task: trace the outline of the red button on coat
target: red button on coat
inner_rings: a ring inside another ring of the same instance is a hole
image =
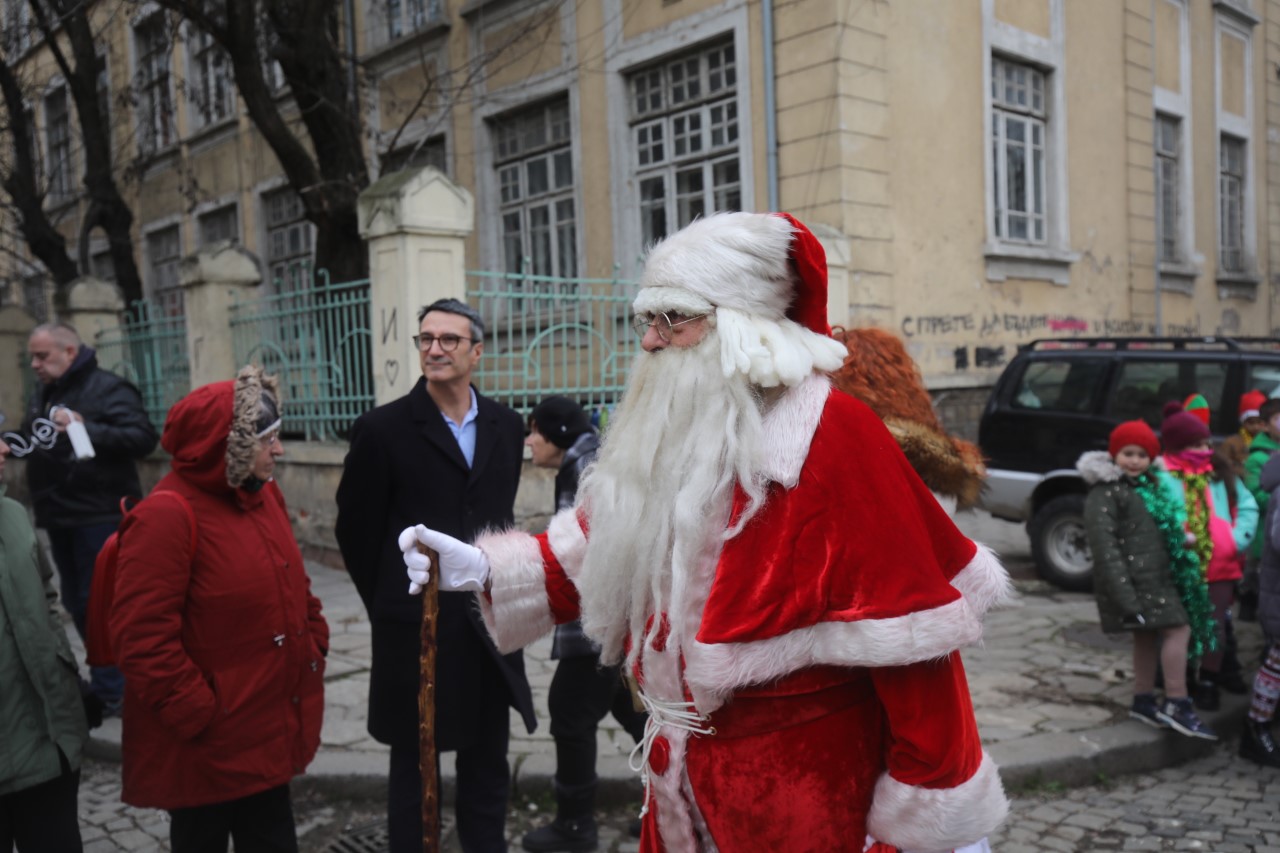
[[[668,740],[662,736],[656,736],[653,741],[650,749],[648,761],[651,772],[655,775],[662,776],[666,771],[670,762],[670,748]]]

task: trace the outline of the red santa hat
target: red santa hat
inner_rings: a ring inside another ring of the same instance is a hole
[[[698,220],[658,243],[649,253],[634,306],[640,312],[675,311],[686,314],[714,314],[721,345],[721,360],[726,376],[738,371],[760,386],[796,385],[815,370],[832,371],[842,366],[846,348],[831,338],[827,315],[827,273],[824,249],[811,231],[789,214],[717,213]]]
[[[1239,419],[1242,424],[1252,418],[1260,418],[1260,408],[1266,402],[1267,398],[1261,391],[1255,389],[1247,392],[1241,396],[1239,403]]]

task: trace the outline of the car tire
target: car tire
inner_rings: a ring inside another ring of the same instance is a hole
[[[1092,586],[1092,561],[1084,525],[1084,497],[1075,493],[1054,498],[1043,505],[1028,524],[1032,555],[1041,578],[1065,590],[1088,591]]]

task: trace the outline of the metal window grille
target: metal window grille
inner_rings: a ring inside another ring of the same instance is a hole
[[[628,78],[635,163],[643,243],[647,246],[696,218],[713,211],[738,210],[741,206],[741,184],[735,51],[731,40],[696,50],[634,73]]]
[[[1245,272],[1247,267],[1244,236],[1245,222],[1245,207],[1244,203],[1246,171],[1246,144],[1244,140],[1223,135],[1220,140],[1219,205],[1219,268],[1225,272]]]
[[[993,187],[996,236],[1006,240],[1035,244],[1047,243],[1046,199],[1046,75],[1033,67],[997,58],[992,58],[992,97]]]

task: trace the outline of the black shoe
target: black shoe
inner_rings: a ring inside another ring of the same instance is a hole
[[[1220,695],[1217,685],[1208,681],[1202,681],[1194,686],[1193,698],[1195,707],[1204,711],[1217,711],[1220,707]]]
[[[585,853],[596,850],[598,846],[598,835],[597,824],[593,816],[575,819],[557,818],[551,823],[527,833],[522,839],[522,848],[533,853]]]
[[[628,825],[628,834],[633,838],[638,839],[641,837],[642,829],[642,819],[638,817],[631,820]]]
[[[1264,766],[1280,767],[1280,747],[1276,743],[1270,730],[1270,724],[1266,722],[1259,722],[1247,717],[1240,742],[1239,753],[1241,757]]]
[[[1166,728],[1167,724],[1158,718],[1158,704],[1154,695],[1149,693],[1135,695],[1129,715],[1134,719],[1156,728]]]
[[[1157,713],[1157,717],[1176,731],[1186,736],[1216,741],[1219,737],[1210,727],[1200,720],[1194,709],[1193,704],[1190,698],[1166,699],[1162,707]]]

